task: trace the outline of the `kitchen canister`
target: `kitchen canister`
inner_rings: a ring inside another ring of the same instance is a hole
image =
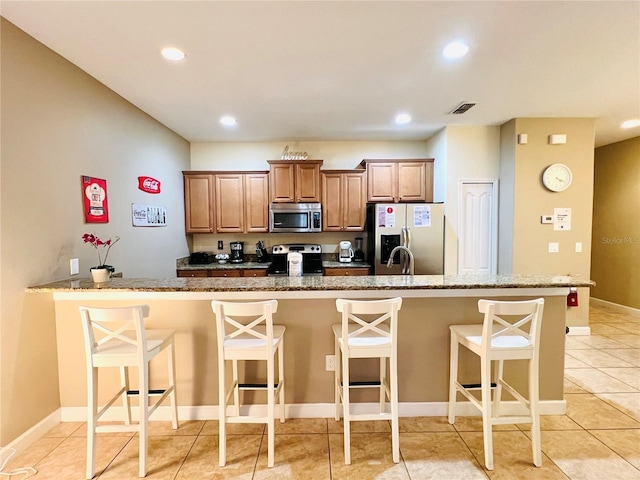
[[[298,252],[290,252],[287,254],[288,270],[288,275],[291,277],[297,277],[302,276],[302,254]]]

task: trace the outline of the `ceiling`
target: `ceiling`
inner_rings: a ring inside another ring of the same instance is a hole
[[[294,141],[426,139],[447,125],[500,125],[511,119],[525,117],[595,117],[596,147],[640,135],[640,128],[620,129],[621,121],[640,117],[640,1],[444,1],[97,1],[1,1],[1,15],[189,141]],[[446,43],[460,38],[470,45],[469,55],[457,61],[445,60],[440,53]],[[172,64],[160,56],[161,47],[176,46],[187,52],[186,60]],[[406,126],[393,125],[394,115],[407,111],[414,120]],[[478,103],[464,115],[449,115],[460,103],[469,101]],[[239,123],[230,129],[218,123],[222,115],[234,115]]]

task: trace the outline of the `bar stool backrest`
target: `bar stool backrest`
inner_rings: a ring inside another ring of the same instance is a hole
[[[368,348],[387,345],[394,346],[397,335],[398,312],[401,308],[402,298],[398,297],[390,299],[361,301],[355,300],[336,299],[337,310],[342,313],[342,339],[348,339],[343,345],[346,357],[351,348]]]
[[[535,300],[521,301],[510,301],[506,302],[487,300],[479,300],[478,305],[479,311],[484,314],[484,319],[481,343],[487,353],[491,350],[510,349],[521,349],[539,351],[540,335],[544,300],[540,298]]]
[[[87,358],[87,364],[94,366],[94,356],[103,353],[107,354],[136,355],[142,356],[145,349],[140,347],[147,344],[144,325],[144,318],[148,317],[150,310],[148,305],[102,308],[80,307],[85,343],[85,350]]]
[[[241,303],[237,302],[223,302],[213,300],[212,305],[216,319],[217,337],[220,351],[226,342],[241,338],[243,347],[255,347],[273,345],[273,315],[277,310],[277,300]],[[239,346],[236,340],[233,346]]]

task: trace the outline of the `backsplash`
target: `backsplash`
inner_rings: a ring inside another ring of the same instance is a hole
[[[355,237],[362,237],[366,243],[366,232],[325,232],[321,233],[299,233],[295,234],[267,233],[227,234],[196,234],[188,235],[187,238],[192,237],[189,243],[190,252],[201,251],[210,251],[214,253],[230,253],[230,242],[240,241],[244,243],[244,255],[255,255],[255,246],[258,241],[263,241],[269,253],[271,253],[271,246],[279,244],[302,243],[316,243],[321,245],[323,254],[327,255],[332,254],[338,255],[339,247],[339,241],[348,240],[355,244]],[[218,246],[219,239],[223,242],[223,249],[219,251]]]

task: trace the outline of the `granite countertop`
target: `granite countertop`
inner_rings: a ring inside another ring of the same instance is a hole
[[[369,268],[372,266],[367,262],[347,262],[331,261],[323,260],[323,268]]]
[[[579,276],[536,274],[512,274],[508,275],[390,275],[343,277],[328,276],[286,277],[194,278],[116,278],[102,284],[97,284],[86,278],[75,280],[68,279],[47,284],[28,287],[26,292],[67,292],[90,291],[135,292],[230,292],[291,291],[398,290],[476,289],[590,287],[596,285],[593,281],[583,279]]]

